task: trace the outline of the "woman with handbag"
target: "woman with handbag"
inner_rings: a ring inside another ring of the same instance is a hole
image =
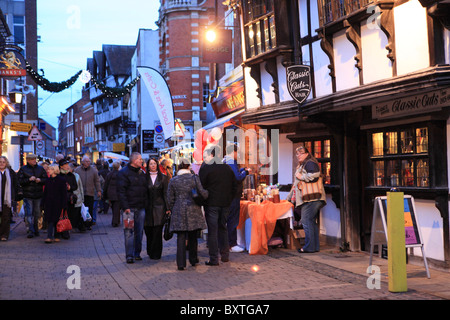
[[[46,182],[42,201],[45,213],[44,219],[47,223],[47,238],[44,243],[60,242],[60,238],[55,238],[56,232],[56,226],[64,209],[67,210],[68,200],[68,194],[65,179],[60,174],[60,170],[58,164],[51,164],[48,169],[49,175],[50,175]]]
[[[301,146],[296,149],[296,156],[299,163],[296,170],[293,188],[286,199],[291,200],[294,194],[296,207],[300,207],[301,221],[305,234],[305,245],[297,251],[300,253],[310,253],[320,251],[319,232],[319,227],[317,221],[320,210],[326,203],[326,195],[324,189],[319,165],[318,161],[314,158],[304,146]]]
[[[82,221],[81,212],[76,212],[75,206],[78,200],[78,198],[75,192],[78,188],[78,184],[75,175],[70,171],[69,160],[65,158],[59,161],[60,176],[66,181],[67,199],[67,213],[69,218],[72,225],[73,226],[77,227],[81,219]],[[70,239],[70,234],[67,230],[62,233],[62,239]]]
[[[168,188],[167,196],[169,208],[171,212],[171,216],[170,231],[177,234],[177,258],[176,258],[178,270],[184,270],[186,266],[186,240],[188,240],[189,261],[193,267],[199,262],[197,254],[198,247],[197,232],[206,228],[206,223],[200,206],[193,200],[193,188],[205,199],[208,197],[208,191],[203,188],[201,183],[199,177],[191,173],[190,168],[190,162],[186,159],[180,159],[179,169],[176,176],[171,179]]]
[[[147,163],[148,198],[149,200],[146,209],[144,224],[144,229],[147,240],[147,252],[151,260],[157,260],[161,258],[163,246],[162,237],[163,228],[167,213],[169,213],[167,203],[168,177],[160,172],[160,169],[156,158],[150,158]]]

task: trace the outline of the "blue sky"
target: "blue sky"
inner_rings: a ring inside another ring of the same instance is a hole
[[[38,45],[38,69],[44,69],[45,77],[51,82],[59,82],[67,80],[80,70],[85,70],[87,58],[91,58],[93,50],[101,50],[103,44],[132,45],[136,44],[139,28],[157,29],[155,22],[158,18],[158,12],[160,4],[160,0],[70,0],[37,0],[37,9],[38,31],[41,41]],[[57,128],[57,118],[61,112],[81,98],[81,90],[83,83],[77,81],[73,86],[59,93],[52,94],[39,88],[39,116]]]

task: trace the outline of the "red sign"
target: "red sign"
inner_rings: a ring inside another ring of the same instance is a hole
[[[0,53],[0,77],[9,77],[13,78],[17,77],[26,76],[25,61],[23,57],[19,52],[12,50],[6,50]]]
[[[217,118],[221,117],[234,111],[236,111],[245,107],[245,103],[244,88],[243,79],[234,83],[223,90],[219,95],[219,97],[212,102],[212,107],[214,111]]]
[[[203,34],[202,41],[202,52],[203,62],[208,63],[232,63],[232,30],[221,29],[217,29],[211,30],[206,29]],[[212,40],[207,36],[207,31],[214,31],[214,36]]]

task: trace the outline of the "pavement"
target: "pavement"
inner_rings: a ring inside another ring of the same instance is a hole
[[[450,300],[450,272],[430,268],[431,279],[427,278],[424,266],[408,263],[407,268],[407,292],[389,292],[388,287],[388,261],[375,256],[372,264],[378,266],[380,272],[373,277],[367,273],[369,255],[364,252],[340,252],[338,248],[323,245],[320,252],[311,254],[300,254],[295,250],[282,248],[270,249],[268,255],[250,255],[246,252],[240,253],[230,253],[230,262],[222,263],[217,267],[206,266],[204,262],[208,260],[208,251],[204,239],[199,239],[199,264],[193,268],[188,262],[186,270],[178,271],[176,265],[176,237],[164,242],[163,257],[159,260],[150,260],[146,253],[145,238],[143,242],[142,261],[126,265],[123,232],[122,227],[112,228],[111,223],[111,214],[99,214],[97,223],[91,230],[84,233],[72,232],[70,240],[62,240],[58,243],[45,244],[46,232],[42,231],[40,236],[27,240],[25,223],[15,216],[10,238],[7,242],[0,242],[0,300],[134,300],[177,301],[185,303],[172,311],[182,314],[184,305],[189,301],[191,307],[200,301],[236,301],[247,304],[251,301],[282,301],[287,303],[299,300]]]

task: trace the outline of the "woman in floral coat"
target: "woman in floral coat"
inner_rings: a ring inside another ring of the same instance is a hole
[[[171,212],[171,218],[170,231],[177,234],[177,262],[178,270],[184,270],[186,266],[186,240],[188,240],[189,261],[193,267],[198,263],[197,250],[198,245],[197,236],[198,230],[206,229],[206,223],[200,206],[195,203],[192,197],[192,188],[196,187],[199,194],[205,199],[208,197],[208,191],[202,187],[199,177],[191,173],[189,160],[181,159],[177,175],[170,180],[167,196],[169,208]]]

